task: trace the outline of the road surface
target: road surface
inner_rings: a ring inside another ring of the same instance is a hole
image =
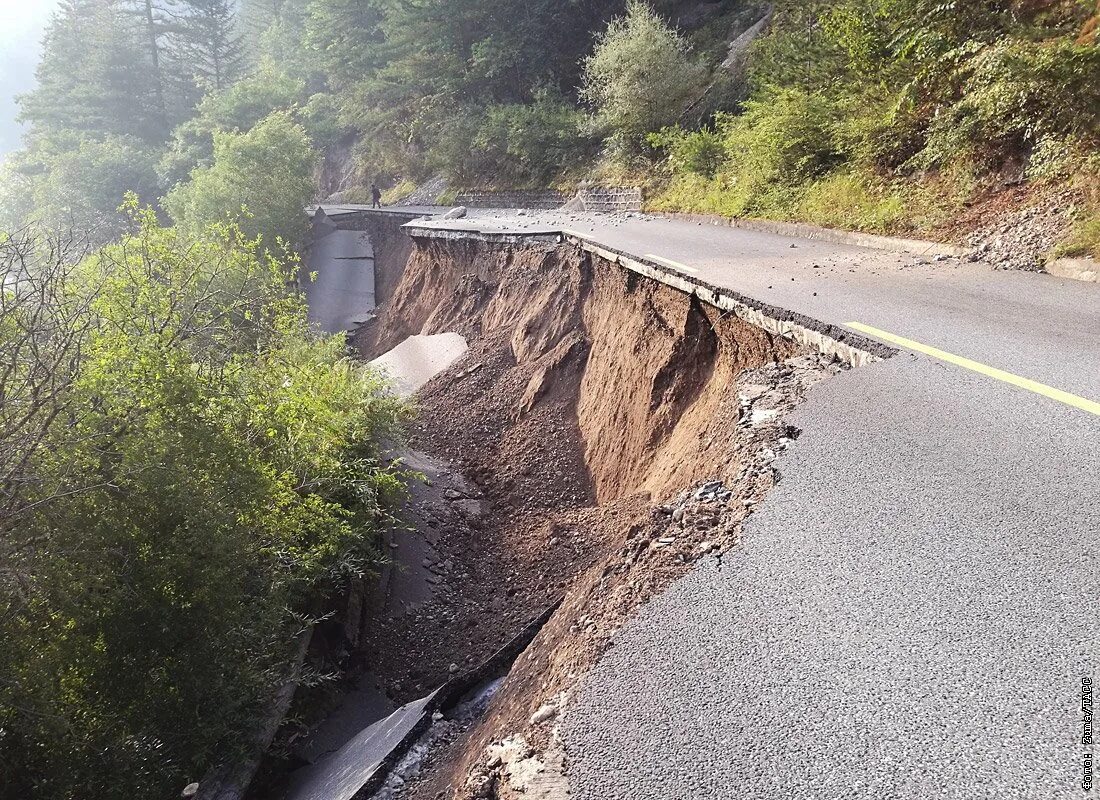
[[[877,251],[684,222],[551,212],[501,219],[499,214],[472,212],[467,227],[521,232],[576,230],[624,252],[650,257],[759,300],[886,340],[902,351],[894,358],[846,373],[817,387],[791,421],[804,432],[779,463],[783,479],[745,526],[742,544],[720,562],[707,562],[646,606],[622,631],[573,699],[562,727],[573,798],[792,800],[979,798],[1054,800],[1089,797],[1082,786],[1087,746],[1082,745],[1082,679],[1100,677],[1097,619],[1100,575],[1100,285]]]

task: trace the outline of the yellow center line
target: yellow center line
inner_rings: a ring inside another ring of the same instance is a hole
[[[675,261],[651,254],[645,254],[643,257],[664,263],[666,265],[676,269],[692,273],[698,273],[699,269]]]
[[[987,365],[857,322],[847,322],[846,326],[904,348],[916,351],[975,372],[1039,394],[1090,413],[1100,416],[1100,403],[1084,398]]]

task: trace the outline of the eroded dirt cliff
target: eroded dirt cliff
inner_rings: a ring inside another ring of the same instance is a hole
[[[477,663],[560,598],[562,605],[505,679],[481,721],[437,719],[426,762],[391,779],[382,795],[411,797],[559,796],[568,759],[555,741],[555,723],[567,710],[570,691],[631,612],[700,558],[721,557],[736,543],[742,520],[779,477],[772,460],[798,435],[782,419],[809,386],[840,367],[699,301],[570,246],[533,245],[519,248],[480,242],[423,240],[414,245],[406,265],[381,260],[379,281],[393,286],[376,320],[358,332],[355,343],[366,358],[377,356],[414,334],[459,332],[470,341],[469,355],[421,389],[411,445],[460,475],[468,487],[420,514],[433,530],[432,599],[404,612],[376,612],[365,621],[363,662],[398,703],[428,692],[458,670]]]

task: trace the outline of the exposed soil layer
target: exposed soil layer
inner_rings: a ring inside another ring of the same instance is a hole
[[[568,246],[532,246],[516,250],[483,243],[418,242],[377,319],[359,331],[354,341],[367,359],[385,352],[410,335],[458,332],[470,342],[468,355],[422,388],[410,445],[455,474],[440,498],[410,510],[419,530],[406,535],[430,537],[431,599],[404,610],[382,600],[364,619],[362,662],[394,701],[401,704],[434,689],[456,671],[478,663],[561,597],[564,602],[505,679],[481,722],[439,720],[446,728],[419,774],[393,782],[383,793],[411,798],[508,796],[512,792],[550,792],[563,766],[552,731],[575,683],[634,609],[700,559],[720,557],[736,543],[742,520],[779,477],[772,462],[797,435],[782,420],[811,384],[841,367],[680,293]]]

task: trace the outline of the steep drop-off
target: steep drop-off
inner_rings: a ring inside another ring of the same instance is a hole
[[[434,748],[423,766],[387,784],[386,797],[502,797],[516,791],[556,793],[566,760],[554,741],[555,719],[567,712],[569,692],[629,613],[702,557],[721,557],[735,545],[743,519],[779,477],[772,462],[797,434],[782,418],[812,384],[840,366],[677,291],[569,245],[507,246],[469,240],[416,240],[405,264],[396,239],[390,238],[393,257],[378,259],[378,284],[392,286],[375,318],[353,341],[367,359],[384,353],[411,335],[456,332],[467,337],[470,353],[419,391],[411,445],[460,475],[473,490],[452,495],[447,509],[426,514],[433,531],[432,599],[402,613],[376,611],[364,623],[362,662],[397,703],[425,694],[458,670],[478,663],[558,599],[564,602],[505,680],[481,723],[438,720]],[[394,221],[371,214],[371,232],[396,233]]]

